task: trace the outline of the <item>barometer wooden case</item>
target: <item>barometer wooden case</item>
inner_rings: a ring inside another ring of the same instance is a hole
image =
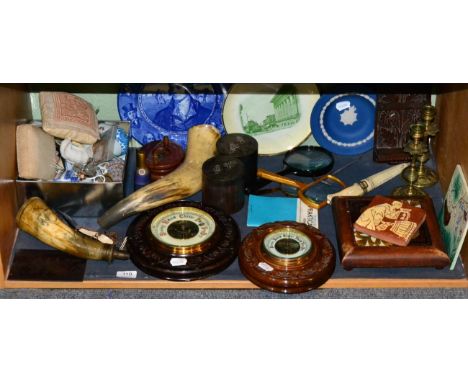
[[[215,274],[227,268],[236,257],[240,242],[240,234],[237,224],[231,217],[216,209],[194,202],[182,201],[168,204],[142,214],[131,223],[127,232],[128,239],[127,248],[133,263],[144,272],[155,277],[172,280],[187,281],[204,278]]]
[[[252,282],[260,287],[274,292],[289,293],[298,293],[307,291],[318,287],[328,280],[334,271],[336,258],[334,250],[330,242],[319,230],[301,223],[288,221],[265,224],[255,229],[243,240],[239,254],[239,264],[242,272]]]

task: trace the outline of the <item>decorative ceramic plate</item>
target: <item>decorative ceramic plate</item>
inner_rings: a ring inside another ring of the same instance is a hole
[[[225,134],[221,116],[223,104],[227,93],[225,88],[221,85],[201,84],[149,84],[145,85],[125,85],[122,92],[118,94],[118,109],[121,120],[131,121],[132,137],[142,145],[153,141],[160,140],[166,135],[174,142],[186,148],[188,130],[193,126],[201,124],[210,124],[215,126],[221,133]]]
[[[309,118],[312,110],[319,97],[319,93],[315,84],[238,84],[233,86],[226,99],[223,111],[223,122],[228,133],[244,133],[252,136],[258,141],[259,147],[258,151],[260,155],[272,155],[285,152],[302,143],[310,134]]]
[[[346,93],[344,94],[329,94],[321,96],[318,102],[315,104],[310,121],[313,135],[319,145],[336,154],[343,155],[354,155],[363,153],[373,148],[374,138],[374,124],[375,118],[376,96],[374,95],[355,93]]]

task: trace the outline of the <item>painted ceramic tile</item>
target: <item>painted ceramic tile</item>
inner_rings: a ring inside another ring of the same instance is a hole
[[[378,238],[374,237],[362,232],[357,231],[353,226],[354,239],[357,246],[364,247],[385,247],[394,246],[394,245]],[[417,201],[413,200],[404,200],[404,202],[411,205],[415,207],[422,208],[421,203]],[[364,212],[367,206],[361,209],[361,213]],[[414,238],[418,237],[419,232],[414,235]]]
[[[457,261],[461,249],[468,229],[468,188],[467,183],[460,165],[457,165],[453,175],[446,195],[444,200],[444,204],[438,216],[439,224],[446,251],[451,261],[450,269],[453,270]]]

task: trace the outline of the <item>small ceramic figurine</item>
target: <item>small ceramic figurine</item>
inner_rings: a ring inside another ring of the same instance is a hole
[[[60,152],[62,157],[69,162],[74,165],[85,165],[93,155],[92,145],[82,144],[72,141],[69,139],[64,139],[60,146]]]

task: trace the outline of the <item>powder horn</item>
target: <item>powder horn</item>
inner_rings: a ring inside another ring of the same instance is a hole
[[[129,257],[127,253],[119,251],[112,245],[102,243],[99,241],[83,234],[64,223],[55,212],[50,209],[40,197],[32,197],[25,202],[16,215],[16,222],[19,228],[24,231],[50,246],[71,255],[90,260],[106,260],[110,262],[114,259],[127,260]]]
[[[205,161],[215,155],[216,149],[216,142],[219,138],[220,134],[214,126],[205,124],[194,126],[189,130],[188,135],[187,150],[184,162],[177,169],[160,179],[143,187],[119,202],[103,214],[98,220],[100,226],[107,228],[127,217],[152,208],[188,197],[200,191],[202,187],[202,166]]]

